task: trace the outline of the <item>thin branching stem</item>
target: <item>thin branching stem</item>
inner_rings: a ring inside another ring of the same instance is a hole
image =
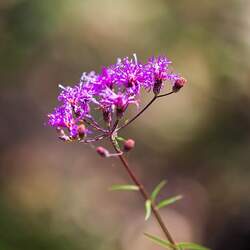
[[[113,126],[111,130],[110,128],[110,135],[112,135],[116,129],[120,120],[117,118],[116,121],[115,121]]]
[[[173,91],[163,94],[157,96],[157,98],[159,98],[167,96],[172,94],[176,92]]]
[[[118,131],[126,127],[130,124],[141,115],[144,111],[148,109],[148,108],[157,98],[157,96],[154,96],[146,106],[138,113],[126,123],[118,129]]]
[[[145,201],[150,200],[151,200],[151,205],[152,211],[163,232],[167,239],[172,245],[173,246],[172,248],[173,250],[177,250],[177,248],[174,240],[169,231],[164,223],[162,218],[159,212],[156,207],[155,203],[153,202],[142,184],[135,175],[131,168],[130,168],[128,163],[123,154],[118,155],[118,156],[122,163],[125,169],[134,183],[138,186],[140,192]],[[113,138],[111,137],[110,139],[115,150],[118,154],[122,152],[117,146],[117,145]]]
[[[116,119],[112,128],[109,128],[109,131],[102,129],[97,123],[93,123],[89,121],[85,120],[86,123],[100,131],[104,132],[104,134],[97,136],[93,138],[82,140],[81,142],[89,143],[90,142],[95,142],[108,137],[114,134],[114,132],[117,132],[122,129],[126,127],[139,117],[145,111],[153,104],[156,99],[170,95],[176,92],[172,91],[165,94],[157,95],[154,96],[145,107],[125,124],[119,128],[117,128],[120,120],[118,119]]]
[[[80,140],[80,142],[87,143],[96,142],[108,137],[109,137],[109,134],[105,133],[106,134],[102,134],[97,136],[93,138],[86,139]]]
[[[155,95],[143,109],[132,118],[126,123],[124,125],[117,129],[117,132],[122,129],[126,127],[130,124],[140,116],[141,116],[143,112],[147,110],[156,100],[156,99],[170,95],[174,93],[174,91],[170,91],[172,92],[169,92],[165,94],[159,95]]]
[[[103,129],[98,125],[100,124],[98,124],[93,120],[91,118],[91,121],[89,121],[86,119],[84,119],[84,122],[90,126],[98,131],[106,132],[107,131]]]

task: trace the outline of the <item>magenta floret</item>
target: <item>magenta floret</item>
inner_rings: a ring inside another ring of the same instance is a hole
[[[48,125],[56,127],[60,134],[64,139],[68,137],[70,140],[77,139],[82,140],[83,136],[79,134],[79,127],[83,124],[88,126],[86,135],[94,131],[100,131],[104,132],[108,131],[116,121],[121,119],[129,106],[134,103],[139,108],[140,95],[143,88],[153,92],[155,96],[159,95],[163,87],[165,82],[169,82],[172,86],[173,92],[177,92],[186,82],[184,78],[172,72],[170,68],[171,61],[164,56],[154,57],[149,58],[145,64],[140,63],[137,59],[136,55],[131,59],[127,57],[122,59],[118,59],[116,63],[110,66],[103,68],[100,74],[97,74],[93,71],[89,73],[83,73],[79,83],[72,87],[66,87],[59,85],[62,90],[58,97],[58,101],[61,103],[59,107],[55,108],[53,112],[48,115]],[[101,111],[102,115],[101,117],[105,125],[101,124],[100,119],[95,118],[98,111]]]

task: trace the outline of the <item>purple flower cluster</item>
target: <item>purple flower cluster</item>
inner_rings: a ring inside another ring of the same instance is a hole
[[[58,97],[58,101],[60,102],[60,106],[55,108],[53,113],[48,114],[48,124],[53,127],[57,128],[60,138],[64,140],[84,140],[88,134],[93,134],[94,131],[104,134],[110,132],[115,122],[120,120],[129,106],[134,103],[139,108],[140,93],[142,89],[153,92],[156,97],[159,94],[166,80],[172,84],[173,91],[177,91],[185,84],[186,80],[180,76],[171,72],[169,67],[171,63],[167,58],[163,56],[151,58],[144,64],[137,61],[136,54],[133,59],[128,58],[118,59],[116,64],[103,68],[100,74],[96,74],[95,72],[83,73],[79,83],[72,87],[67,87],[59,86],[62,90]],[[102,113],[102,124],[94,118],[94,114],[98,111]]]

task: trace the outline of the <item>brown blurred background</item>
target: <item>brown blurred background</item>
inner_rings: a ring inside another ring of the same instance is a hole
[[[127,156],[135,171],[150,191],[163,179],[169,180],[167,186],[161,194],[161,198],[182,193],[185,198],[176,204],[162,210],[165,222],[177,240],[199,242],[215,250],[232,249],[249,249],[250,240],[250,188],[249,184],[250,172],[250,61],[250,2],[242,0],[201,1],[125,0],[0,0],[0,107],[1,111],[0,172],[0,250],[142,250],[161,249],[145,239],[142,233],[146,232],[162,236],[153,218],[144,223],[144,206],[138,193],[110,192],[106,189],[112,184],[128,183],[129,179],[117,159],[102,160],[90,147],[82,144],[68,144],[58,141],[54,130],[45,126],[46,115],[57,104],[58,84],[75,84],[83,71],[100,70],[102,65],[109,65],[118,58],[136,53],[140,60],[145,61],[148,56],[166,54],[173,62],[174,68],[188,79],[188,85],[177,94],[161,100],[149,109],[145,115],[123,133],[123,137],[133,137],[136,141],[136,149]]]

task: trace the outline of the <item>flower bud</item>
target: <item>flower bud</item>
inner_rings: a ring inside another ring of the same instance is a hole
[[[128,104],[126,100],[121,97],[117,99],[116,106],[116,112],[117,118],[122,118],[122,117],[128,106]]]
[[[129,139],[125,141],[124,144],[124,151],[128,151],[127,152],[134,148],[135,144],[135,141],[133,139]]]
[[[173,91],[176,92],[180,90],[184,85],[185,83],[186,85],[187,81],[185,78],[181,77],[177,79],[174,83],[173,87]]]
[[[109,155],[109,154],[108,150],[103,147],[100,146],[96,148],[96,152],[102,157],[108,157]]]
[[[157,95],[160,93],[162,85],[162,80],[161,79],[157,79],[155,83],[154,84],[153,88],[153,92],[156,96]]]
[[[80,126],[79,124],[77,130],[79,137],[79,138],[83,139],[85,136],[86,132],[86,128],[84,124],[80,124]]]

